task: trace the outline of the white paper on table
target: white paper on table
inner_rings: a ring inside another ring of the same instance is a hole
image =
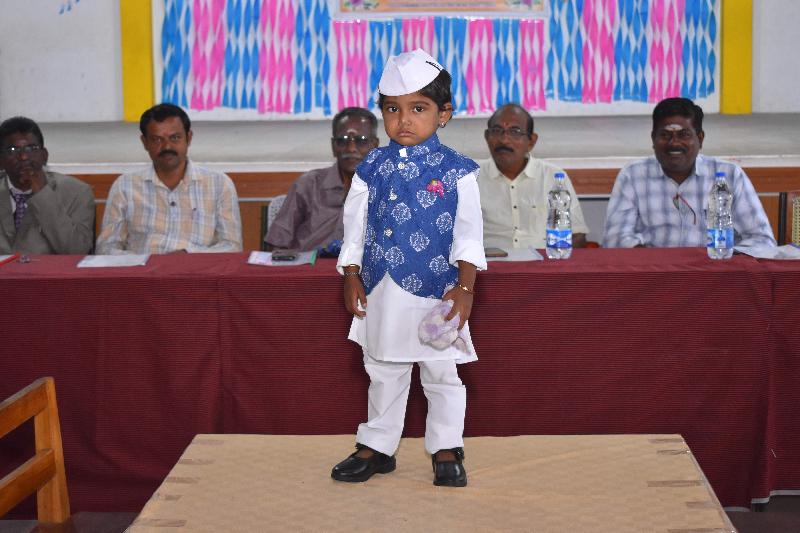
[[[777,247],[767,246],[735,246],[735,251],[758,258],[767,259],[792,260],[796,260],[800,259],[800,248],[791,244]]]
[[[487,257],[487,261],[534,261],[543,260],[543,256],[533,247],[529,247],[527,248],[513,248],[510,250],[505,250],[508,252],[508,256],[504,257]]]
[[[76,265],[80,268],[109,267],[120,267],[143,266],[146,264],[150,256],[149,254],[123,254],[119,255],[87,255]]]
[[[248,264],[264,266],[293,266],[305,264],[314,264],[317,256],[317,250],[302,252],[298,252],[296,258],[290,261],[273,261],[271,252],[252,251],[247,261]]]

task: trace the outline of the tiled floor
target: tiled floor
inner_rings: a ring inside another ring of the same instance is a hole
[[[740,533],[800,533],[800,496],[773,496],[762,512],[748,512],[728,511],[728,515]]]
[[[123,533],[136,517],[138,513],[98,513],[82,512],[74,514],[67,523],[57,526],[37,526],[35,521],[22,520],[6,521],[0,520],[0,533]]]

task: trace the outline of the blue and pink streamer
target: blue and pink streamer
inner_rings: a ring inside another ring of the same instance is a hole
[[[260,11],[259,30],[261,36],[259,52],[260,68],[259,72],[262,83],[258,103],[258,112],[263,113],[279,113],[288,114],[292,112],[292,106],[291,83],[294,78],[292,48],[295,33],[294,28],[295,19],[294,4],[293,0],[265,0]]]
[[[226,30],[224,68],[224,74],[225,80],[221,106],[238,109],[257,109],[257,84],[259,80],[259,63],[257,37],[257,31],[260,14],[261,0],[227,0],[226,11]]]
[[[472,114],[493,112],[495,103],[492,92],[493,66],[491,45],[494,40],[492,20],[488,19],[473,19],[468,21],[468,44],[469,50],[465,73],[465,77],[467,88],[467,113]]]
[[[680,23],[683,19],[685,6],[685,0],[653,0],[650,24],[653,31],[653,39],[650,48],[650,65],[652,76],[649,86],[649,101],[657,101],[667,97],[680,95],[679,69],[682,63],[682,44]]]
[[[426,17],[422,18],[408,18],[402,19],[401,33],[403,45],[402,51],[412,51],[418,48],[429,51],[434,49],[434,21],[433,17]]]
[[[544,50],[545,29],[543,20],[521,20],[519,24],[519,38],[517,46],[519,47],[519,73],[521,90],[519,99],[513,95],[504,101],[520,102],[523,107],[530,110],[546,109],[545,87],[543,74],[545,61]],[[498,107],[503,103],[498,100]]]
[[[334,21],[333,25],[337,46],[336,76],[338,81],[338,101],[342,107],[366,107],[368,102],[368,85],[369,73],[367,69],[367,60],[365,47],[367,31],[367,22],[360,20],[346,20],[342,21]]]
[[[221,18],[225,7],[225,0],[194,0],[192,15],[195,32],[195,38],[192,50],[192,71],[194,75],[194,82],[191,101],[191,108],[200,110],[218,108],[221,104],[224,79],[224,65],[226,44],[225,21]]]
[[[611,102],[613,97],[614,51],[614,25],[616,17],[616,0],[584,0],[581,27],[584,36],[582,54],[582,73],[584,82],[582,88],[582,99],[583,103]]]
[[[163,101],[170,102],[183,107],[188,107],[189,101],[187,94],[190,79],[194,79],[194,75],[190,69],[192,65],[191,46],[192,37],[191,28],[192,27],[190,5],[189,0],[166,0],[162,34],[162,56],[163,64],[161,93]]]
[[[717,27],[716,0],[552,0],[547,18],[438,16],[374,19],[336,18],[334,0],[165,0],[161,53],[163,61],[161,98],[194,110],[253,109],[260,114],[276,116],[298,114],[329,117],[345,106],[376,107],[377,85],[387,56],[420,47],[430,52],[453,74],[453,102],[456,113],[485,114],[512,100],[532,110],[546,110],[554,101],[599,105],[622,101],[653,102],[669,96],[706,98],[715,94]]]
[[[649,19],[649,0],[619,0],[617,16],[618,20],[618,28],[615,41],[615,58],[616,80],[613,99],[618,100],[647,101],[648,94],[646,78],[646,73],[648,65],[648,54],[646,30]]]

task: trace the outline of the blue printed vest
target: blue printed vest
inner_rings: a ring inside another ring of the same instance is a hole
[[[449,263],[458,198],[457,185],[459,179],[479,168],[475,162],[440,143],[436,134],[419,145],[406,147],[392,141],[388,146],[374,149],[357,168],[357,175],[369,185],[368,210],[361,274],[367,295],[387,273],[405,291],[418,296],[430,298],[441,298],[447,286],[455,284],[458,278],[458,268]]]

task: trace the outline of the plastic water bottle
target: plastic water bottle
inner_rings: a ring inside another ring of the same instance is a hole
[[[734,242],[734,232],[732,218],[732,195],[728,187],[724,172],[716,172],[715,181],[709,196],[707,215],[707,254],[712,259],[729,259],[733,256]]]
[[[564,185],[565,173],[558,172],[554,175],[555,183],[553,188],[548,194],[548,214],[546,230],[546,254],[549,259],[566,259],[570,257],[572,252],[572,231],[570,213],[571,195]]]

